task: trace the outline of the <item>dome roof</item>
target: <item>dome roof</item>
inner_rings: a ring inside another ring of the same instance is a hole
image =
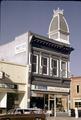
[[[50,28],[50,32],[55,31],[59,30],[58,29],[58,17],[57,16],[55,17],[54,18],[51,23]]]
[[[69,32],[67,23],[66,22],[63,16],[64,15],[59,15],[60,19],[59,17],[60,21],[60,24],[59,22],[60,26],[60,30],[61,30],[67,33]]]
[[[54,14],[49,26],[49,32],[48,30],[49,38],[60,40],[64,40],[62,39],[67,40],[67,38],[69,42],[69,38],[67,37],[69,34],[69,28],[63,13],[63,10],[59,10],[59,7],[55,12],[54,10]]]

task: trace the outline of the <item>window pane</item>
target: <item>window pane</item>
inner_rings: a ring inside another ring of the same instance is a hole
[[[79,107],[81,107],[81,102],[79,102]]]
[[[54,67],[58,68],[57,67],[57,61],[54,60]]]
[[[43,65],[47,66],[47,58],[43,58]]]
[[[75,102],[75,107],[78,107],[78,102]]]
[[[47,67],[43,66],[43,74],[47,74]]]
[[[57,60],[52,59],[52,75],[55,75],[56,77],[57,73]]]
[[[53,69],[53,75],[57,75],[57,69]]]
[[[66,63],[67,62],[63,61],[61,63],[62,74],[61,72],[62,76],[62,77],[66,77],[66,73],[67,71],[66,67]]]
[[[36,63],[36,57],[37,56],[33,55],[33,63]]]
[[[35,72],[36,72],[36,64],[33,64],[32,67],[32,71]]]
[[[37,63],[37,55],[33,55],[32,60],[33,61],[32,64],[32,72],[35,72],[36,74],[37,70],[37,66],[38,68]]]
[[[47,74],[47,58],[42,57],[42,72],[43,74]]]
[[[62,62],[62,69],[66,69],[66,62]]]
[[[79,85],[77,85],[77,93],[79,93]]]

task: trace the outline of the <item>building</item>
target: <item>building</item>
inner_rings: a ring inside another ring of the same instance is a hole
[[[72,77],[71,80],[71,87],[70,85],[71,90],[70,94],[71,96],[70,95],[71,99],[70,97],[71,103],[70,101],[71,105],[71,108],[76,108],[74,107],[81,108],[81,76],[77,77]]]
[[[16,37],[14,41],[11,42],[4,45],[0,46],[0,59],[3,61],[7,62],[26,66],[25,77],[23,75],[23,79],[21,80],[25,80],[26,87],[25,92],[27,94],[22,100],[23,104],[25,104],[24,108],[25,107],[38,107],[43,109],[48,108],[46,109],[51,109],[55,108],[55,110],[60,111],[68,111],[69,107],[69,102],[70,82],[69,76],[70,70],[70,64],[69,66],[70,58],[70,54],[73,49],[70,45],[69,38],[69,28],[63,13],[63,10],[56,9],[58,10],[54,11],[53,17],[50,23],[48,33],[49,36],[47,37],[36,34],[37,33],[28,32],[20,36]],[[0,70],[4,72],[4,73],[6,72],[2,69],[3,67]],[[17,81],[18,83],[19,79],[16,79]],[[13,72],[9,73],[12,74],[12,73]],[[16,72],[15,75],[17,74]],[[25,103],[24,101],[25,98]]]
[[[26,65],[21,65],[7,62],[1,61],[0,62],[0,111],[1,113],[7,109],[8,110],[14,107],[14,106],[17,107],[25,108],[25,106],[27,106],[25,102],[26,101],[29,99],[27,97],[28,93],[28,89],[27,91],[28,85],[28,81],[27,83],[28,77],[28,69]]]

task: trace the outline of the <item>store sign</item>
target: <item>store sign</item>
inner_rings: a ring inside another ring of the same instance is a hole
[[[43,93],[39,93],[37,92],[31,91],[31,96],[34,97],[43,97]]]
[[[6,83],[8,84],[3,83],[1,84],[0,82],[0,88],[4,88],[11,89],[17,89],[17,85],[13,84]]]
[[[61,92],[69,92],[69,88],[65,88],[57,87],[52,87],[48,86],[47,89],[48,91]]]
[[[25,52],[26,50],[26,42],[21,44],[20,44],[15,47],[15,54],[22,53],[20,52]]]
[[[47,91],[51,92],[49,91],[56,92],[65,92],[69,93],[69,88],[65,88],[57,87],[45,86],[36,85],[32,85],[31,88],[31,90],[42,91]]]
[[[40,86],[42,85],[32,85],[31,88],[31,90],[38,90],[43,91],[47,91],[47,86],[42,86],[44,85]]]

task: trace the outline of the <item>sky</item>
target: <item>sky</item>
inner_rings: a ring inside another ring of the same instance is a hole
[[[70,31],[70,41],[71,45],[74,49],[70,56],[70,61],[71,75],[77,76],[81,76],[81,2],[79,1],[15,1],[5,0],[1,2],[1,15],[0,36],[0,45],[1,45],[14,40],[15,38],[15,37],[27,32],[27,31],[31,31],[40,35],[47,36],[48,38],[48,31],[49,25],[51,21],[53,14],[53,10],[55,10],[58,8],[63,9],[64,11],[64,15],[67,21]]]

